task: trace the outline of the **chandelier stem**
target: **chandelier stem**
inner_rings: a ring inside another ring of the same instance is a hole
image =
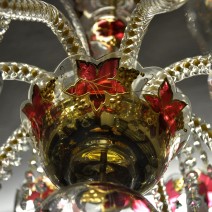
[[[107,161],[107,150],[105,149],[101,151],[100,162],[100,181],[103,182],[107,181],[106,176]]]

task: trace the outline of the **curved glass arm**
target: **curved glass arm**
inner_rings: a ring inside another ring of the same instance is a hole
[[[29,149],[29,141],[30,137],[29,136],[22,125],[17,129],[13,132],[13,133],[4,144],[0,147],[0,181],[9,179],[11,175],[13,165],[14,166],[18,166],[20,165],[21,157],[20,153]]]
[[[208,54],[204,56],[199,56],[191,58],[187,58],[178,62],[175,63],[165,68],[165,72],[167,72],[171,75],[175,82],[181,81],[182,80],[186,78],[198,75],[208,75],[212,69],[212,55],[210,54]]]
[[[4,34],[7,30],[9,27],[10,21],[12,21],[8,18],[1,16],[0,17],[0,43],[2,41]]]
[[[204,140],[204,142],[209,149],[211,152],[212,150],[212,129],[210,124],[206,123],[206,122],[201,120],[201,118],[197,117],[194,115],[193,114],[192,119],[191,128],[192,132],[196,134],[203,142]]]
[[[159,211],[171,212],[171,208],[169,204],[169,199],[167,198],[169,198],[167,194],[165,185],[164,184],[164,180],[165,179],[161,178],[157,185],[155,185],[151,192],[153,196],[154,200],[158,210]]]
[[[135,9],[131,15],[131,17],[125,30],[125,33],[120,46],[120,52],[122,52],[123,56],[122,55],[121,66],[123,67],[134,68],[135,61],[137,60],[138,55],[143,38],[147,30],[147,28],[149,24],[153,17],[157,14],[168,12],[178,8],[184,4],[187,0],[141,0],[137,5]]]
[[[86,39],[85,33],[79,20],[76,13],[73,8],[70,2],[71,1],[64,0],[60,0],[60,1],[63,5],[69,17],[69,21],[70,19],[72,23],[75,28],[77,34],[81,39],[82,44],[88,56],[89,55],[90,57],[90,50],[89,50],[87,38]]]
[[[17,80],[29,83],[33,83],[39,76],[44,76],[45,74],[45,77],[50,79],[51,78],[50,73],[49,73],[46,71],[37,67],[26,64],[21,63],[9,62],[1,62],[0,65],[0,72],[2,72],[2,76],[3,80]]]
[[[13,20],[20,20],[33,21],[45,23],[49,27],[50,27],[53,32],[58,38],[68,55],[85,54],[85,51],[83,47],[80,39],[77,35],[74,29],[69,22],[58,9],[54,7],[54,6],[44,2],[36,0],[0,0],[0,15],[9,18]]]

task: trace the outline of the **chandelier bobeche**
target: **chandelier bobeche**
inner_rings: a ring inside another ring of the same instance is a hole
[[[72,24],[53,6],[38,0],[0,0],[0,15],[2,28],[1,39],[8,27],[11,20],[22,20],[43,22],[50,27],[63,46],[69,56],[61,62],[54,72],[49,72],[34,66],[26,64],[1,62],[0,67],[3,80],[18,80],[30,83],[29,99],[22,104],[21,109],[22,124],[0,149],[0,180],[9,180],[8,174],[12,167],[18,165],[19,158],[18,153],[30,146],[39,157],[33,156],[28,170],[25,175],[26,179],[18,194],[15,211],[134,211],[175,211],[180,208],[181,204],[178,199],[181,194],[186,193],[188,208],[194,211],[207,210],[212,207],[211,188],[212,168],[202,147],[204,144],[212,151],[211,131],[210,127],[191,113],[191,106],[188,98],[176,87],[175,83],[191,76],[207,74],[211,71],[212,58],[210,54],[186,59],[171,65],[164,69],[157,67],[143,68],[137,59],[143,37],[152,18],[157,14],[168,12],[178,8],[184,4],[187,0],[142,0],[136,4],[132,1],[75,1],[75,7],[80,11],[81,17],[80,22],[69,1],[61,0],[71,19]],[[179,159],[182,176],[170,179],[165,185],[162,177],[170,162],[175,156]],[[194,148],[199,150],[201,159],[207,167],[207,171],[197,170],[192,156]],[[141,195],[152,194],[155,200],[152,204]],[[191,134],[196,142],[191,146],[186,143]]]

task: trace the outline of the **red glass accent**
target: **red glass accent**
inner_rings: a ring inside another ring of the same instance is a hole
[[[117,20],[108,20],[104,19],[102,20],[101,20],[97,23],[98,27],[97,31],[99,34],[99,35],[104,37],[113,36],[120,42],[124,35],[125,26],[126,27],[123,21],[119,19]]]
[[[178,198],[181,194],[181,192],[176,191],[175,187],[174,186],[174,182],[172,179],[170,180],[166,183],[166,191],[169,198],[170,206],[171,206],[171,210],[174,212],[176,210],[177,206]]]
[[[38,182],[38,184],[40,180],[41,185],[42,183],[44,187],[45,187],[43,192],[38,192],[36,189],[36,183],[32,183],[31,186],[31,190],[32,190],[31,194],[27,197],[27,200],[33,200],[33,201],[37,199],[37,198],[41,198],[43,200],[47,198],[50,194],[54,192],[54,189],[51,189],[45,182],[44,183],[42,179],[39,179]]]
[[[176,117],[177,117],[187,104],[185,102],[178,100],[173,100],[173,93],[171,89],[171,87],[167,79],[165,79],[158,91],[158,96],[154,95],[150,95],[148,94],[144,95],[145,100],[149,103],[151,107],[155,112],[161,114],[159,115],[160,133],[165,129],[168,129],[172,136],[174,136],[177,129]]]
[[[66,92],[70,94],[79,96],[88,93],[90,94],[90,99],[94,104],[94,105],[97,110],[103,101],[104,103],[105,97],[105,93],[113,94],[124,93],[125,91],[124,85],[123,87],[120,82],[114,79],[117,73],[117,71],[119,64],[119,58],[113,58],[102,62],[101,63],[97,65],[90,62],[82,61],[81,60],[77,61],[77,64],[78,68],[77,72],[79,79],[75,85],[67,89]]]
[[[207,203],[208,207],[208,208],[212,208],[212,178],[211,178],[207,175],[203,173],[202,172],[199,176],[199,180],[198,178],[199,184],[199,194],[203,196],[204,196],[205,202]]]
[[[116,191],[114,192],[112,192],[106,195],[106,200],[107,200],[104,205],[106,209],[110,210],[111,209],[128,208],[128,207],[132,209],[132,211],[137,212],[142,212],[140,211],[146,212],[150,212],[150,210],[148,207],[148,203],[144,200],[136,199],[129,194]]]
[[[52,103],[47,101],[43,100],[39,87],[36,85],[35,84],[33,88],[32,103],[27,103],[22,110],[22,111],[27,117],[31,122],[32,129],[33,133],[38,141],[39,141],[41,135],[41,131],[43,118],[47,110],[51,107]]]

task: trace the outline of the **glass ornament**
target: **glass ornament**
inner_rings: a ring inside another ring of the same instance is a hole
[[[51,180],[60,187],[86,181],[107,181],[121,184],[135,190],[145,192],[155,185],[166,169],[170,160],[176,155],[186,142],[189,134],[188,120],[190,119],[190,104],[187,98],[175,88],[172,78],[160,71],[150,79],[142,72],[141,66],[137,62],[137,69],[125,69],[119,67],[120,58],[118,54],[112,54],[97,61],[88,57],[66,58],[54,74],[58,76],[42,87],[36,84],[31,87],[30,101],[23,104],[22,111],[31,123],[27,125],[35,138],[35,143],[40,153],[45,170]],[[135,79],[134,89],[141,87],[140,93],[132,88],[132,84]]]
[[[137,212],[151,212],[156,211],[154,207],[143,197],[138,193],[132,191],[123,186],[118,185],[110,183],[98,182],[90,182],[88,183],[81,183],[61,189],[50,196],[44,201],[39,209],[40,212],[50,211],[58,212],[62,212],[71,211],[75,212],[80,211],[89,211],[96,212],[103,211],[107,212],[111,211],[122,212],[120,211]]]

